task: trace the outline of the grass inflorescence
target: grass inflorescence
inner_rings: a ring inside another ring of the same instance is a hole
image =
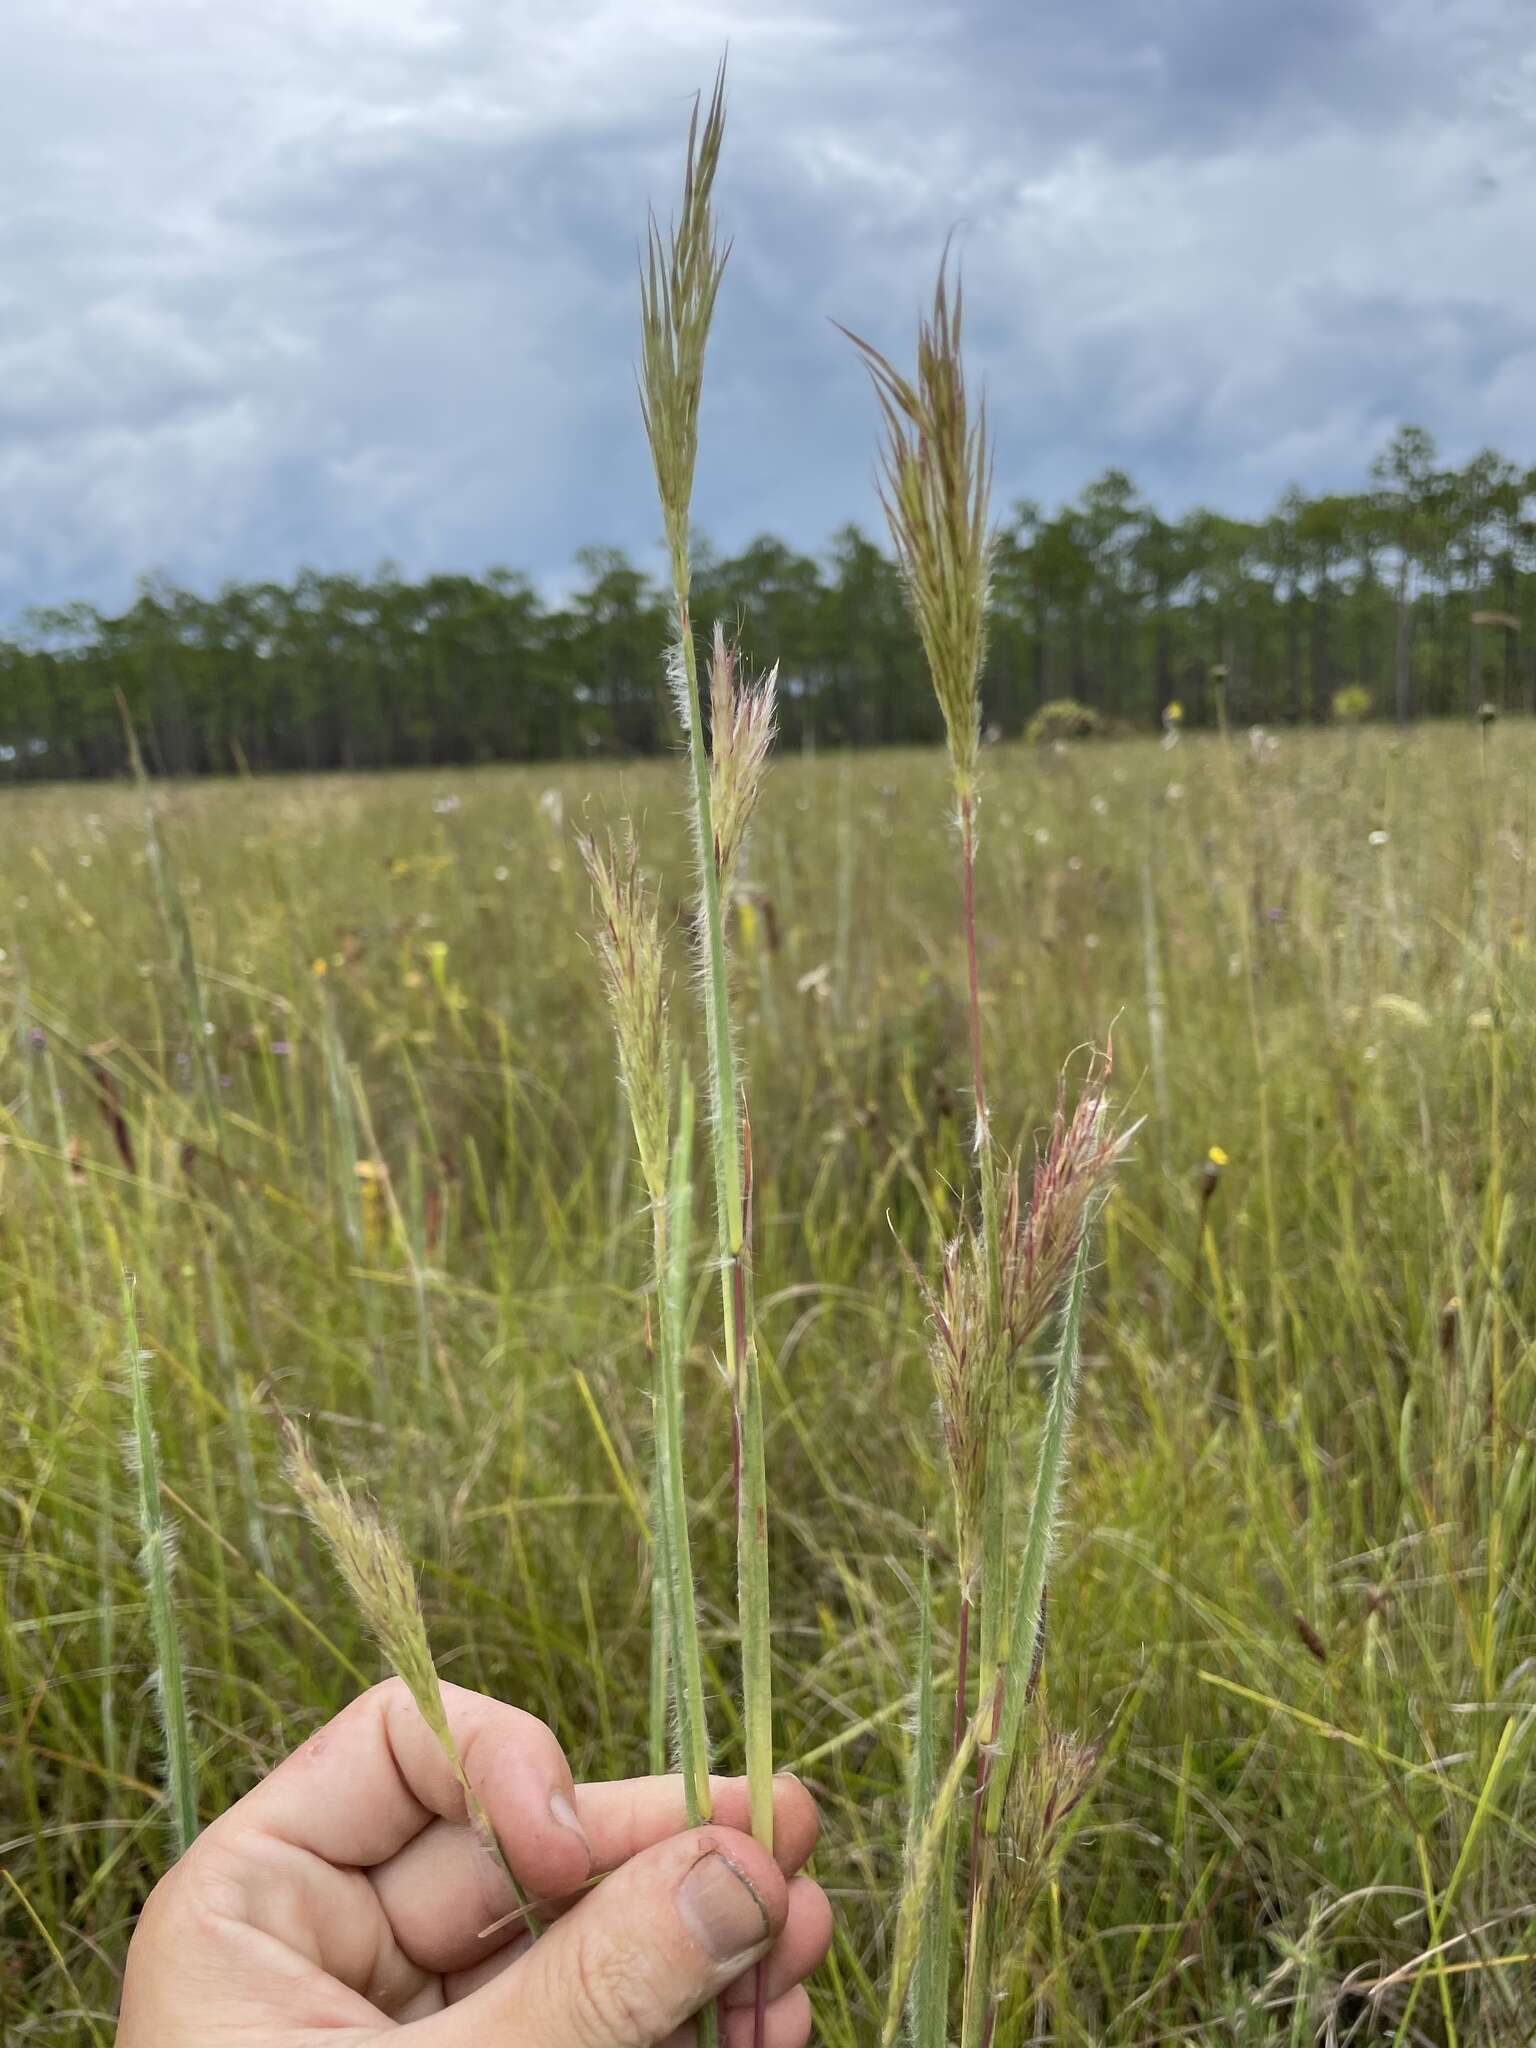
[[[1536,1835],[1532,1718],[1536,1282],[1529,1259],[1536,902],[1528,811],[1536,735],[1516,719],[1492,733],[1218,735],[1026,750],[976,746],[985,637],[985,436],[962,375],[958,292],[942,286],[897,410],[913,520],[950,521],[909,572],[918,635],[953,634],[934,672],[954,750],[784,761],[762,775],[772,707],[733,642],[690,617],[688,547],[704,346],[723,259],[711,216],[724,102],[700,109],[683,209],[647,257],[642,379],[674,575],[685,762],[160,788],[16,792],[0,872],[0,1255],[6,1275],[0,1649],[0,2031],[108,2039],[126,1927],[174,1848],[374,1675],[379,1637],[431,1707],[439,1671],[548,1718],[583,1777],[675,1758],[702,1815],[709,1768],[798,1768],[826,1814],[817,1867],[839,1910],[815,2024],[829,2045],[1187,2040],[1471,2043],[1521,2038]],[[296,1515],[268,1400],[308,1418],[313,1486],[350,1588]],[[125,1340],[140,1462],[123,1473]],[[588,804],[587,868],[565,824]]]
[[[1049,1572],[1076,1398],[1091,1225],[1127,1139],[1113,1127],[1106,1099],[1111,1060],[1094,1061],[1070,1119],[1059,1096],[1053,1129],[1026,1196],[1017,1164],[995,1146],[988,1103],[975,875],[983,667],[993,538],[989,523],[992,460],[983,405],[971,406],[962,351],[962,292],[950,279],[946,250],[929,315],[919,323],[916,374],[909,380],[872,344],[851,336],[869,369],[884,427],[882,501],[944,723],[960,836],[959,927],[966,956],[978,1224],[966,1222],[944,1250],[938,1283],[922,1282],[932,1336],[930,1355],[952,1486],[958,1640],[954,1703],[955,1755],[979,1724],[968,1851],[958,1851],[959,1812],[949,1816],[936,1858],[908,1860],[907,1895],[922,1923],[907,2020],[912,2048],[944,2048],[951,2037],[949,1979],[953,1946],[961,1950],[961,2048],[987,2048],[1010,1966],[997,1852],[998,1818],[1013,1786],[1031,1768],[1023,1746],[1024,1708],[1039,1684]],[[1011,1543],[1019,1365],[1062,1305],[1060,1340],[1043,1418],[1020,1558]],[[892,2036],[908,1980],[900,1971],[890,1989],[886,2034]],[[927,1621],[919,1636],[918,1686],[928,1685]],[[924,1789],[917,1779],[908,1836],[913,1837]],[[956,1866],[964,1872],[957,1914]]]

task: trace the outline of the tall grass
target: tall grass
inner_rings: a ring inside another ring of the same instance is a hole
[[[1058,1112],[1051,1143],[1025,1195],[1017,1166],[994,1150],[985,1086],[975,890],[981,675],[990,569],[990,458],[983,415],[969,411],[961,352],[961,306],[941,268],[932,317],[920,330],[915,383],[863,342],[885,415],[885,504],[945,723],[961,844],[961,927],[966,959],[979,1230],[964,1227],[945,1252],[942,1292],[929,1291],[936,1383],[952,1467],[960,1640],[955,1693],[955,1753],[970,1753],[969,1644],[979,1588],[981,1720],[964,1916],[961,2042],[977,2048],[996,2023],[999,1822],[1018,1768],[1024,1705],[1036,1686],[1046,1590],[1076,1392],[1089,1224],[1123,1144],[1105,1129],[1104,1071],[1093,1071],[1073,1117]],[[772,1848],[772,1707],[765,1430],[748,1238],[751,1146],[736,1049],[726,931],[733,882],[771,748],[776,673],[752,685],[717,623],[709,661],[710,728],[706,744],[690,591],[690,521],[706,344],[725,264],[711,205],[724,134],[723,70],[706,112],[690,123],[681,210],[666,236],[652,220],[642,290],[642,404],[668,545],[678,635],[671,663],[688,758],[697,891],[694,917],[708,1054],[724,1355],[732,1393],[742,1711],[754,1833]],[[700,1814],[708,1764],[681,1436],[681,1360],[670,1322],[664,1169],[670,1056],[659,918],[638,881],[634,838],[623,856],[581,843],[600,913],[600,942],[622,1076],[656,1232],[658,1515],[655,1527],[665,1597],[653,1606],[652,1711],[669,1665],[691,1812]],[[955,1865],[954,1771],[936,1791],[927,1765],[915,1775],[907,1832],[913,1850],[901,1920],[914,1939],[913,2039],[923,2048],[948,2041],[949,1932]],[[1053,1313],[1070,1275],[1062,1339],[1043,1426],[1015,1593],[1009,1535],[1015,1369]],[[903,1962],[891,1987],[885,2036],[892,2038],[908,1984]],[[929,1683],[931,1626],[920,1630],[918,1687]]]
[[[1058,1108],[1050,1142],[1025,1193],[1018,1164],[994,1145],[986,1084],[976,890],[982,673],[993,546],[989,509],[992,461],[983,406],[970,404],[962,352],[962,297],[950,284],[946,251],[929,315],[919,326],[915,375],[909,380],[872,344],[851,336],[870,370],[884,426],[882,501],[944,723],[960,845],[960,927],[965,957],[979,1228],[965,1223],[944,1251],[940,1284],[927,1289],[935,1387],[951,1474],[958,1620],[953,1744],[958,1756],[971,1733],[970,1666],[974,1616],[980,1616],[977,1694],[984,1740],[978,1749],[963,1904],[961,2048],[980,2048],[991,2039],[1010,1961],[997,1940],[1004,1903],[998,1827],[1013,1784],[1022,1777],[1024,1710],[1040,1681],[1048,1578],[1076,1399],[1090,1227],[1125,1143],[1107,1125],[1108,1058],[1091,1070],[1073,1116]],[[908,2022],[913,2048],[942,2048],[950,2038],[949,1978],[956,1847],[946,1832],[933,1860],[910,1859],[907,1910],[924,1914]],[[1022,1556],[1015,1565],[1010,1538],[1018,1370],[1051,1318],[1071,1277],[1040,1441]],[[920,1817],[930,1801],[925,1772],[917,1774],[907,1837],[926,1845],[938,1819]],[[907,1983],[900,1970],[890,1990],[884,2038],[893,2040]],[[927,1685],[926,1618],[919,1634],[918,1685]]]
[[[717,626],[710,661],[711,728],[706,744],[694,625],[691,612],[690,524],[706,347],[727,253],[717,237],[712,200],[724,131],[724,66],[706,111],[696,106],[689,130],[681,204],[675,223],[665,234],[652,218],[642,282],[641,403],[653,458],[676,612],[676,639],[671,661],[678,714],[687,739],[696,886],[695,926],[706,1029],[724,1351],[733,1400],[732,1466],[737,1516],[738,1605],[746,1761],[753,1834],[769,1850],[773,1842],[773,1742],[766,1478],[763,1409],[751,1280],[749,1138],[730,995],[725,916],[744,837],[758,799],[773,727],[774,675],[755,685],[741,681],[737,658]]]
[[[1504,722],[1482,787],[1474,736],[1284,735],[1274,753],[1211,741],[983,753],[987,829],[976,858],[987,1051],[999,1128],[1049,1146],[1060,1054],[1116,1016],[1116,1080],[1132,1115],[1150,1097],[1144,869],[1159,933],[1169,1110],[1142,1127],[1100,1221],[1083,1319],[1075,1460],[1061,1522],[1039,1710],[1103,1754],[1017,1929],[995,2037],[1138,2042],[1182,2028],[1255,2041],[1390,2039],[1413,1996],[1409,2036],[1471,2042],[1513,2027],[1536,1829],[1528,1772],[1533,1280],[1521,1252],[1531,1200],[1533,897],[1524,830],[1536,734]],[[658,1327],[649,1208],[627,1203],[610,1238],[614,1049],[580,937],[588,890],[540,802],[593,800],[592,831],[640,816],[666,925],[689,857],[665,765],[166,790],[161,807],[199,949],[230,1137],[284,1404],[309,1416],[317,1457],[366,1486],[405,1538],[442,1670],[542,1712],[588,1775],[648,1767],[650,1384]],[[120,1267],[130,1267],[151,1345],[163,1510],[179,1524],[176,1592],[202,1812],[216,1812],[377,1668],[361,1622],[294,1515],[275,1443],[252,1432],[273,1574],[253,1557],[233,1455],[224,1373],[253,1356],[215,1180],[182,1163],[185,1035],[129,795],[68,790],[21,799],[0,890],[9,955],[26,949],[28,1016],[0,1100],[16,1105],[24,1055],[41,1118],[0,1147],[0,1251],[7,1278],[0,1805],[6,1866],[46,1919],[82,2002],[107,2027],[126,1916],[168,1854],[136,1508],[122,1473]],[[752,860],[780,937],[736,954],[737,1029],[754,1090],[756,1259],[773,1498],[777,1758],[809,1779],[827,1814],[818,1870],[838,1901],[839,1945],[815,1992],[821,2037],[864,2048],[885,2015],[913,1765],[923,1536],[932,1555],[935,1783],[947,1769],[958,1642],[950,1486],[923,1329],[972,1168],[964,950],[935,822],[950,793],[947,761],[913,753],[779,764],[763,792]],[[718,1769],[742,1759],[726,1384],[714,1374],[719,1288],[698,1250],[678,1299],[701,1673]],[[404,1183],[413,1145],[460,1192],[423,1284],[464,1405],[436,1377],[418,1394],[416,1284],[388,1215],[344,1168],[308,961],[323,953],[345,1057],[366,1096],[383,1163]],[[12,2019],[76,2010],[77,1998],[15,1901],[7,1911]],[[266,844],[290,846],[314,878],[298,953],[259,872]],[[1016,1560],[1021,1552],[1047,1366],[1018,1383]],[[88,1078],[92,1051],[118,1069],[138,1168],[126,1172]],[[1250,987],[1267,1044],[1275,1236],[1260,1176]],[[844,785],[858,904],[837,989],[839,805]],[[440,940],[472,1053],[445,1026],[425,947]],[[675,1061],[703,1073],[704,1031],[674,999]],[[35,843],[94,922],[38,886]],[[1272,1241],[1290,1352],[1272,1343]],[[205,1261],[219,1281],[228,1354],[221,1364]],[[451,863],[432,804],[458,795]],[[1488,1198],[1496,1116],[1502,1155],[1496,1221]],[[1496,1333],[1502,1448],[1491,1440]]]
[[[107,2037],[130,1916],[174,1848],[162,1820],[221,1809],[375,1669],[368,1625],[304,1528],[254,1386],[308,1417],[316,1464],[376,1496],[437,1669],[540,1711],[586,1776],[642,1769],[654,1750],[641,1703],[672,1715],[699,1809],[700,1738],[727,1770],[761,1749],[764,1715],[748,1727],[730,1445],[733,1413],[760,1430],[773,1591],[771,1754],[816,1790],[839,1935],[814,1992],[819,2038],[849,2048],[895,2031],[989,2043],[1520,2041],[1536,1870],[1533,1399],[1533,731],[1248,735],[976,752],[969,845],[949,751],[781,763],[761,787],[745,887],[721,881],[709,741],[751,710],[731,649],[727,712],[693,716],[683,820],[671,763],[159,790],[150,840],[133,790],[14,792],[0,865],[0,976],[13,1012],[0,1039],[0,1429],[0,1673],[0,2031]],[[558,818],[590,802],[589,835],[660,958],[670,1081],[617,1130],[613,1041],[580,940],[590,888]],[[165,1604],[134,1566],[144,1529],[173,1523],[188,1793],[160,1733]],[[135,1272],[159,1465],[132,1490],[121,1475],[123,1268]],[[685,1071],[738,1165],[695,1233]],[[1123,1114],[1157,1110],[1121,1157],[1099,1068],[1062,1059],[1113,1020]],[[665,963],[674,923],[704,949],[698,1005],[675,996]],[[762,1383],[756,1418],[743,1409],[734,1271]],[[905,445],[936,444],[920,346]],[[697,696],[715,695],[717,649],[689,624]],[[730,1028],[713,1012],[712,875]],[[634,1201],[612,1202],[614,1153],[638,1156]],[[307,882],[277,901],[269,855]],[[752,1076],[751,1181],[738,1107]],[[644,870],[621,832],[643,820]]]

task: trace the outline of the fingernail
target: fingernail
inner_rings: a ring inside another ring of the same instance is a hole
[[[714,1850],[695,1863],[679,1886],[678,1905],[682,1918],[705,1952],[718,1963],[730,1962],[761,1947],[772,1931],[761,1901],[742,1872],[723,1854]]]
[[[560,1826],[573,1834],[581,1843],[590,1865],[593,1859],[590,1841],[570,1800],[561,1792],[557,1791],[550,1797],[549,1808],[552,1817]]]

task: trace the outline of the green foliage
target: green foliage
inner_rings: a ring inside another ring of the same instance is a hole
[[[1375,2042],[1519,2040],[1536,1857],[1532,1733],[1536,1269],[1525,1244],[1536,1201],[1536,877],[1519,827],[1536,767],[1536,730],[1505,717],[1485,752],[1475,729],[1282,733],[1272,749],[1196,731],[1050,760],[1010,745],[987,751],[977,870],[992,1115],[1010,1144],[1049,1131],[1061,1054],[1115,1016],[1116,1095],[1149,1115],[1097,1228],[1084,1306],[1074,1459],[1057,1536],[1042,1708],[1103,1753],[1019,1928],[993,2048],[1044,2038],[1134,2048],[1152,2039]],[[645,1769],[652,1407],[643,1327],[656,1252],[589,947],[589,889],[566,824],[640,819],[679,979],[687,962],[677,900],[688,854],[673,761],[176,785],[156,795],[193,939],[232,1172],[245,1192],[242,1250],[201,1102],[175,948],[154,902],[140,801],[129,787],[17,791],[0,860],[0,1249],[8,1304],[0,1365],[0,1839],[5,1867],[52,1937],[0,1886],[0,2015],[17,2039],[108,2037],[127,1922],[169,1857],[137,1508],[121,1475],[121,1268],[132,1270],[153,1373],[162,1498],[180,1536],[174,1589],[201,1812],[219,1812],[378,1669],[365,1624],[286,1492],[281,1449],[252,1401],[248,1425],[273,1567],[255,1557],[232,1461],[231,1372],[259,1387],[258,1307],[280,1396],[403,1538],[441,1670],[548,1718],[582,1777]],[[919,1748],[917,1560],[931,1538],[936,1587],[953,1578],[948,1499],[912,1260],[936,1273],[970,1168],[964,952],[941,835],[950,764],[938,749],[781,761],[767,781],[746,857],[757,937],[735,943],[736,1033],[752,1087],[754,1241],[772,1494],[777,1760],[812,1783],[826,1815],[816,1863],[840,1919],[832,1963],[814,1984],[819,2041],[869,2048],[887,2011],[908,1788],[948,1714]],[[681,1306],[688,1471],[719,1478],[691,1519],[702,1669],[720,1770],[741,1768],[733,1537],[716,1278],[695,1266]],[[1021,1366],[1011,1460],[1021,1557],[1049,1382],[1045,1355]],[[953,1699],[954,1617],[935,1602],[930,1663],[937,1701]],[[703,1031],[687,1027],[677,1050],[699,1072]],[[1159,1017],[1165,1110],[1148,1075]]]
[[[1104,719],[1096,711],[1070,698],[1056,698],[1042,705],[1030,720],[1024,735],[1026,741],[1034,745],[1101,737],[1105,729]]]

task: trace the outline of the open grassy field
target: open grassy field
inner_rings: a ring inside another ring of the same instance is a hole
[[[988,1066],[998,1136],[1026,1142],[1049,1121],[1064,1053],[1114,1031],[1116,1101],[1145,1121],[1098,1232],[1078,1441],[1052,1595],[1045,1683],[1052,1714],[1105,1750],[1057,1875],[1036,1900],[996,2043],[1526,2041],[1536,1972],[1536,1615],[1533,1611],[1536,1029],[1532,825],[1536,732],[1497,727],[1116,743],[985,756],[978,889]],[[587,1776],[645,1768],[650,1460],[643,1299],[650,1244],[594,961],[573,821],[634,811],[669,908],[688,896],[679,771],[668,764],[170,787],[156,797],[195,945],[209,1030],[199,1048],[148,865],[141,803],[125,786],[8,794],[0,898],[6,1016],[0,1168],[0,1559],[7,1601],[0,1636],[0,2039],[106,2043],[130,1917],[169,1854],[124,1387],[120,1271],[133,1271],[161,1441],[203,1814],[216,1812],[380,1668],[342,1589],[287,1489],[265,1396],[304,1416],[327,1463],[367,1482],[407,1536],[445,1673],[546,1716]],[[970,1168],[964,974],[940,754],[782,761],[767,784],[736,934],[741,1053],[750,1082],[775,1605],[776,1744],[824,1803],[817,1871],[841,1909],[837,1944],[816,1988],[821,2040],[840,2048],[875,2038],[900,1869],[916,1582],[926,1529],[941,1560],[951,1537],[917,1294],[898,1247],[929,1270]],[[738,1757],[729,1424],[702,1231],[687,1424],[707,1679],[724,1763]],[[230,1168],[221,1167],[197,1073],[206,1049]]]

